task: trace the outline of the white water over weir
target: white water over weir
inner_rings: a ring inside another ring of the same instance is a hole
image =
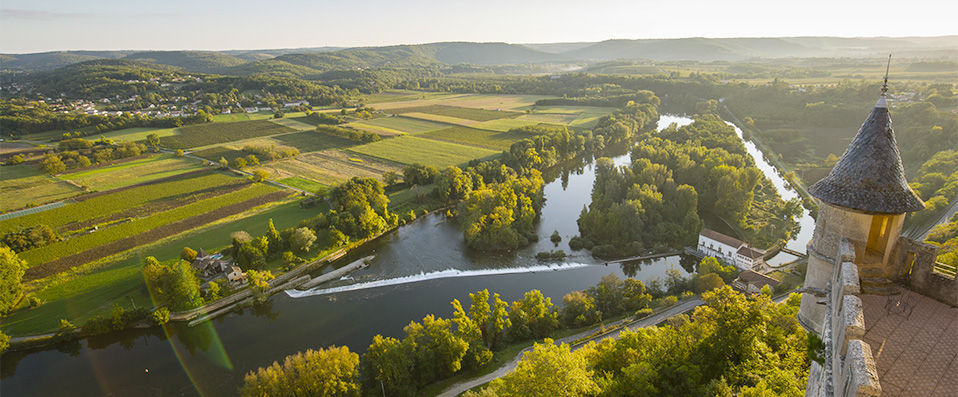
[[[513,274],[568,270],[586,267],[592,265],[577,263],[565,263],[561,264],[493,269],[467,270],[449,269],[445,270],[395,278],[372,281],[323,289],[315,289],[306,291],[292,290],[286,290],[287,295],[294,298],[299,298],[381,287],[398,285],[438,279],[480,276]]]

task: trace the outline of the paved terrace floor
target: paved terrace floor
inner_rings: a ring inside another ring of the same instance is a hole
[[[866,332],[863,338],[870,346],[877,362],[880,384],[883,390],[883,396],[916,396],[929,397],[958,395],[958,316],[958,309],[912,291],[902,288],[902,294],[893,296],[862,295]]]

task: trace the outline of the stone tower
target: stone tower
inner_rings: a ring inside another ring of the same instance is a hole
[[[921,210],[925,205],[907,184],[885,97],[887,87],[883,87],[881,97],[838,162],[826,177],[812,186],[809,191],[821,204],[812,240],[808,246],[809,259],[804,287],[806,291],[825,291],[836,267],[842,263],[842,244],[847,245],[846,249],[853,250],[861,281],[862,292],[881,294],[900,274],[901,268],[893,257],[906,213]],[[821,334],[826,308],[820,294],[804,294],[798,316],[799,320],[809,331]]]

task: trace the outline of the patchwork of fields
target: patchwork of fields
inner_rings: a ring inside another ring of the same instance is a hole
[[[453,165],[462,165],[471,160],[494,156],[500,152],[488,149],[405,135],[376,142],[350,148],[349,151],[379,158],[404,164],[422,164],[442,168]]]
[[[38,156],[21,165],[2,167],[0,175],[0,212],[71,198],[62,205],[0,221],[0,235],[46,224],[64,239],[19,253],[28,263],[29,292],[45,303],[37,307],[19,309],[3,320],[3,330],[18,335],[55,330],[61,317],[79,323],[95,314],[108,316],[112,303],[133,301],[148,308],[152,304],[139,274],[142,258],[153,255],[162,261],[176,259],[184,246],[215,251],[229,245],[231,232],[243,230],[257,236],[271,218],[280,230],[328,210],[325,203],[309,209],[300,209],[292,191],[268,184],[250,183],[247,177],[217,170],[190,156],[177,157],[171,154],[149,154],[48,177],[37,169]],[[270,179],[311,193],[357,177],[381,179],[387,172],[401,173],[405,165],[422,164],[435,167],[462,166],[473,160],[496,157],[527,134],[510,131],[519,127],[547,123],[587,129],[615,109],[579,106],[534,106],[535,101],[548,97],[531,95],[482,95],[398,91],[368,96],[368,102],[391,116],[364,120],[347,118],[346,126],[382,135],[382,140],[365,144],[313,131],[316,125],[301,112],[287,114],[285,118],[274,119],[272,112],[215,115],[213,123],[171,128],[131,128],[101,134],[117,141],[145,141],[148,134],[158,134],[162,148],[192,150],[192,155],[215,162],[249,155],[242,149],[247,145],[298,149],[298,155],[247,167],[244,171],[266,170]],[[420,199],[433,188],[424,186],[391,192],[391,210],[405,212],[433,208],[437,204]],[[30,139],[56,140],[62,131],[50,131],[31,135]]]

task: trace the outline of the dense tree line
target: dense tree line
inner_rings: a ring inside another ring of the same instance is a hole
[[[668,320],[665,325],[623,332],[618,339],[610,339],[573,351],[565,344],[557,346],[550,340],[536,346],[532,353],[525,355],[515,371],[494,381],[479,393],[466,393],[471,396],[518,395],[541,396],[624,396],[647,395],[653,396],[776,395],[803,396],[808,374],[807,335],[795,318],[799,304],[799,295],[794,295],[783,304],[774,304],[765,293],[750,299],[724,286],[702,295],[705,305],[696,309],[691,317],[683,315]]]
[[[355,142],[364,143],[375,142],[382,139],[380,135],[370,132],[350,128],[328,125],[321,125],[316,128],[316,132],[322,134],[350,140]]]
[[[510,251],[524,246],[537,239],[535,225],[544,202],[543,189],[544,182],[538,170],[531,170],[525,176],[511,178],[466,192],[462,190],[452,193],[464,197],[456,209],[467,245],[474,249],[485,251]],[[472,182],[472,178],[466,178],[466,186]]]
[[[121,159],[138,156],[145,152],[147,148],[142,144],[131,142],[116,143],[104,138],[94,142],[78,137],[58,142],[58,151],[52,151],[45,154],[38,163],[40,170],[48,174],[57,174],[70,169],[87,167],[93,164],[100,164]]]
[[[732,128],[715,115],[698,116],[692,124],[678,128],[668,128],[655,135],[644,134],[640,142],[632,148],[632,165],[615,168],[609,159],[600,159],[596,164],[596,176],[590,205],[582,211],[578,220],[581,237],[574,240],[575,247],[591,248],[594,255],[602,257],[623,256],[693,245],[702,225],[701,214],[713,214],[733,223],[753,237],[753,243],[771,243],[774,239],[790,237],[800,210],[799,202],[783,202],[771,188],[765,184],[761,171],[756,168]],[[762,211],[753,211],[756,190],[762,192]]]
[[[466,370],[480,369],[490,363],[492,352],[503,348],[506,343],[547,337],[564,325],[575,327],[597,323],[602,318],[635,311],[639,317],[651,314],[651,308],[676,303],[676,295],[691,290],[705,292],[706,307],[697,309],[691,318],[683,314],[668,320],[667,325],[628,332],[620,339],[589,345],[574,354],[567,346],[554,346],[549,339],[525,355],[516,371],[489,386],[481,395],[705,395],[719,388],[736,390],[762,387],[784,395],[803,390],[807,367],[805,334],[795,319],[799,299],[793,298],[783,305],[772,304],[767,292],[750,299],[723,285],[730,270],[709,257],[700,264],[698,274],[687,280],[673,271],[664,284],[656,280],[648,287],[634,279],[621,280],[611,274],[584,292],[574,291],[564,297],[565,306],[559,310],[536,289],[510,304],[484,289],[471,294],[468,310],[458,299],[451,302],[453,310],[450,320],[430,315],[406,325],[402,339],[376,335],[361,358],[342,346],[288,356],[282,364],[276,363],[246,374],[242,395],[283,395],[305,391],[335,395],[418,395],[424,386]],[[751,360],[771,360],[757,365]],[[627,349],[633,349],[637,354],[628,356]]]
[[[942,150],[923,163],[910,184],[913,190],[924,200],[926,205],[925,209],[915,213],[911,213],[906,221],[906,225],[917,225],[940,216],[943,210],[947,208],[950,202],[958,196],[958,150]]]

